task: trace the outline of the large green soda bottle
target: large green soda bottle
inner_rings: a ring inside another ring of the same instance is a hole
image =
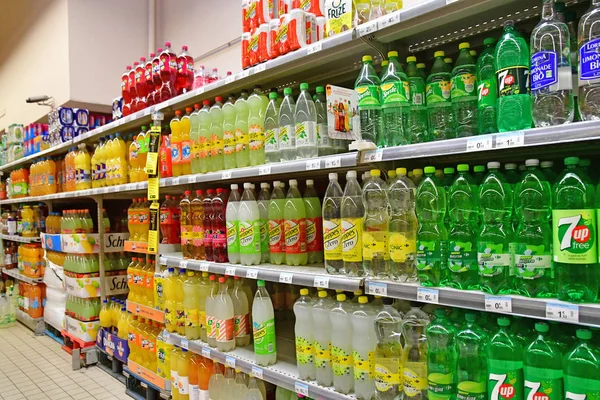
[[[444,218],[446,211],[446,192],[444,188],[435,176],[435,167],[429,166],[424,168],[426,175],[418,187],[416,197],[416,211],[418,220],[417,241],[417,275],[422,286],[438,286],[447,274],[448,246],[448,232],[444,223]]]
[[[497,111],[498,85],[494,63],[494,59],[496,39],[487,37],[484,41],[484,48],[477,61],[478,104],[478,134],[497,133]]]
[[[456,137],[463,137],[478,135],[478,113],[477,90],[478,86],[476,78],[476,62],[470,53],[470,45],[467,41],[459,44],[459,52],[455,66],[452,72],[452,83],[451,96],[453,115],[456,125]]]
[[[544,175],[539,168],[539,160],[530,159],[525,162],[527,169],[522,179],[515,187],[515,214],[520,217],[518,226],[515,236],[515,288],[519,294],[531,297],[556,297],[556,291],[552,266],[552,231],[550,226],[551,204],[551,187]]]
[[[537,337],[524,351],[523,357],[524,369],[524,397],[528,399],[553,400],[559,400],[563,399],[563,381],[562,354],[560,349],[557,345],[550,337],[548,324],[544,323],[535,323],[535,329],[537,333]]]
[[[487,400],[487,381],[488,377],[487,366],[487,360],[485,348],[489,339],[486,333],[476,322],[476,314],[473,312],[466,312],[465,317],[466,323],[463,329],[457,333],[458,358],[457,367],[457,400]]]
[[[448,400],[456,398],[457,390],[457,381],[458,351],[456,333],[456,328],[446,317],[446,310],[443,308],[437,308],[435,312],[436,319],[428,325],[426,333],[428,345],[427,360],[428,384],[428,394],[429,400]]]
[[[506,317],[499,317],[497,321],[499,329],[492,337],[487,347],[488,377],[487,388],[489,400],[523,400],[523,349],[519,340],[514,336],[510,330],[510,320]]]
[[[380,86],[381,82],[374,69],[371,56],[367,55],[362,57],[363,66],[355,83],[355,91],[357,92],[361,131],[361,139],[367,142],[371,142],[375,144],[379,147],[384,147],[385,143],[381,120]]]
[[[451,75],[448,67],[444,60],[444,51],[435,51],[435,60],[428,78],[426,88],[426,101],[428,112],[429,134],[432,140],[441,140],[455,137],[455,125],[452,113],[451,92]]]
[[[591,331],[586,329],[577,329],[576,336],[579,342],[574,349],[567,353],[564,359],[564,386],[566,399],[573,400],[591,400],[600,398],[600,352],[590,341],[592,337]]]
[[[495,51],[495,65],[499,94],[497,114],[497,121],[498,131],[503,132],[531,128],[532,124],[531,99],[529,89],[530,54],[527,42],[514,28],[514,21],[508,19],[505,23],[505,30],[497,44]]]
[[[494,294],[499,293],[506,294],[512,292],[511,277],[513,262],[510,248],[514,233],[511,222],[513,196],[511,186],[505,179],[500,170],[500,162],[489,162],[487,166],[489,171],[482,183],[479,190],[480,207],[482,214],[482,227],[478,237],[477,247],[481,290]]]
[[[462,289],[478,290],[479,284],[477,257],[477,244],[476,240],[479,218],[479,194],[473,178],[470,174],[468,164],[459,164],[457,168],[458,174],[449,189],[448,197],[450,230],[449,231],[448,280],[443,282],[442,285]]]
[[[406,58],[407,64],[407,75],[410,87],[411,99],[410,114],[408,124],[408,132],[410,143],[419,143],[426,142],[431,140],[428,135],[428,121],[426,101],[426,89],[425,82],[416,64],[416,57],[411,56]]]
[[[410,101],[411,97],[410,86],[407,76],[404,72],[398,60],[398,51],[388,51],[389,64],[384,75],[381,80],[382,111],[385,146],[393,146],[411,144],[408,126],[408,122],[410,111]]]
[[[564,159],[565,169],[558,177],[552,191],[552,227],[554,266],[557,277],[558,293],[558,299],[575,302],[594,302],[597,296],[599,287],[597,249],[596,211],[594,209],[594,187],[584,179],[577,165],[580,160],[576,157],[568,157]]]
[[[269,246],[270,254],[270,261],[272,264],[279,265],[285,263],[286,256],[285,251],[285,244],[284,225],[285,217],[284,212],[286,201],[284,191],[284,182],[274,181],[274,188],[269,202],[268,213]]]
[[[298,181],[293,179],[289,181],[290,187],[286,196],[286,200],[284,208],[284,228],[285,242],[286,264],[291,266],[306,265],[308,260],[307,252],[306,233],[306,214],[305,205],[301,195],[298,189]]]
[[[306,188],[303,199],[305,206],[306,213],[307,233],[307,259],[309,264],[318,263],[323,263],[323,226],[321,205],[313,180],[306,180]]]

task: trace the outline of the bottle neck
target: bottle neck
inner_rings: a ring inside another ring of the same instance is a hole
[[[556,16],[556,12],[554,6],[554,0],[544,0],[542,12],[542,17],[541,15],[542,20],[552,20],[557,19]],[[595,0],[598,1],[600,4],[600,0]]]

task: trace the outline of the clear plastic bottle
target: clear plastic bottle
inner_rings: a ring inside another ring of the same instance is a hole
[[[377,392],[377,399],[382,400],[395,400],[400,396],[403,390],[402,383],[402,365],[403,351],[401,342],[402,328],[402,316],[393,306],[393,299],[387,297],[383,299],[383,307],[379,312],[375,320],[375,329],[377,336],[377,345],[374,358],[375,366],[375,384]]]
[[[284,263],[286,258],[285,251],[285,235],[284,220],[285,222],[284,210],[286,201],[284,192],[283,191],[284,183],[275,180],[274,187],[269,203],[268,210],[268,221],[270,262],[276,265],[280,265]]]
[[[426,329],[430,321],[428,315],[418,307],[414,306],[406,313],[403,321],[402,328],[404,339],[404,345],[402,357],[403,390],[404,396],[416,400],[422,400],[427,398],[427,361],[428,343],[426,333]]]
[[[255,361],[258,365],[265,366],[275,364],[277,357],[274,312],[270,296],[265,287],[265,282],[261,280],[257,280],[257,289],[252,306],[253,333],[254,345]]]
[[[234,335],[234,309],[233,302],[229,294],[225,277],[219,277],[219,291],[213,303],[215,320],[214,322],[215,332],[216,348],[220,351],[230,351],[235,349],[236,343]]]
[[[439,140],[455,138],[455,123],[452,112],[451,93],[451,75],[444,60],[445,53],[441,51],[434,52],[435,60],[426,83],[426,100],[428,113],[429,131],[429,137],[433,140]]]
[[[259,211],[260,233],[261,261],[261,263],[270,263],[269,237],[269,223],[268,210],[271,196],[269,192],[270,186],[268,183],[260,183],[261,190],[259,194],[257,203]]]
[[[409,130],[410,139],[410,143],[420,143],[430,141],[428,134],[428,121],[426,101],[426,91],[425,80],[420,73],[416,64],[417,59],[413,55],[406,58],[407,64],[407,77],[410,87],[411,98],[410,113],[407,130]]]
[[[258,265],[261,261],[260,216],[257,202],[256,201],[250,183],[244,183],[244,191],[242,195],[238,213],[239,229],[240,255],[240,262],[244,265]]]
[[[387,190],[388,190],[387,184],[380,178],[381,170],[370,170],[371,177],[363,188],[363,202],[365,210],[363,225],[362,241],[363,243],[363,268],[366,276],[371,276],[382,278],[389,276],[389,255],[388,246],[389,224],[390,219],[388,210],[389,206]]]
[[[572,89],[570,50],[570,34],[569,29],[563,18],[555,9],[554,4],[557,0],[543,0],[541,20],[532,31],[530,40],[531,62],[531,89],[533,121],[536,127],[553,126],[572,122],[574,115],[574,101]]]
[[[294,304],[293,308],[295,316],[295,340],[297,365],[300,379],[309,380],[316,380],[315,372],[313,338],[313,330],[320,328],[313,322],[312,313],[313,301],[309,295],[308,289],[304,288],[300,290],[300,296]]]
[[[362,239],[363,229],[364,207],[361,187],[356,178],[356,171],[348,171],[346,177],[346,182],[341,203],[341,215],[342,235],[341,233],[343,269],[348,276],[362,276],[363,270],[362,266],[363,256],[363,250]]]
[[[240,277],[236,276],[234,278],[234,289],[231,296],[232,298],[234,309],[234,335],[237,348],[238,347],[243,347],[250,344],[250,325],[249,302],[244,290],[243,289],[243,282]]]
[[[337,304],[331,311],[330,315],[331,325],[331,361],[333,373],[333,385],[336,391],[346,394],[352,392],[354,385],[354,378],[352,358],[353,345],[352,336],[352,308],[346,301],[346,295],[342,293],[337,295]]]
[[[223,149],[224,169],[232,169],[237,167],[236,152],[235,123],[236,119],[235,98],[231,93],[222,108],[223,120]]]
[[[323,86],[316,86],[316,94],[314,102],[316,111],[317,135],[318,155],[322,156],[334,154],[334,150],[333,143],[335,139],[329,138],[328,131],[327,108],[327,102],[325,94],[325,90]]]
[[[317,117],[315,105],[309,92],[308,91],[309,87],[308,83],[301,83],[300,86],[301,91],[296,103],[294,112],[295,130],[295,142],[298,159],[313,158],[318,156],[317,137]]]
[[[408,130],[408,122],[410,111],[410,102],[411,97],[410,86],[407,76],[404,72],[398,58],[398,51],[390,51],[388,54],[389,64],[384,75],[381,79],[382,82],[380,87],[382,102],[381,110],[383,119],[384,139],[384,146],[391,146],[410,144],[410,136]]]
[[[352,358],[353,358],[354,386],[355,393],[365,399],[369,399],[375,391],[375,382],[372,373],[374,369],[373,361],[375,350],[377,346],[377,337],[375,329],[375,320],[378,310],[376,311],[368,302],[367,296],[358,296],[358,302],[351,317],[352,325],[352,333],[353,337],[352,342],[353,347]]]
[[[269,95],[269,102],[265,114],[264,126],[265,138],[265,159],[267,163],[275,163],[280,161],[279,146],[279,105],[277,101],[278,96],[276,92],[271,92]]]
[[[265,113],[268,103],[268,99],[263,93],[260,86],[255,86],[253,93],[249,96],[247,101],[249,113],[248,116],[249,143],[250,149],[249,153],[250,165],[254,166],[265,164],[265,133],[264,129]]]
[[[372,58],[369,54],[362,57],[362,67],[358,77],[355,83],[355,90],[358,96],[358,104],[360,120],[361,134],[360,136],[362,141],[374,143],[379,147],[384,147],[384,141],[381,114],[381,109],[380,96],[379,92],[381,83],[380,78],[378,77],[372,64]]]
[[[280,161],[288,161],[295,160],[296,158],[295,121],[295,111],[296,105],[293,97],[291,88],[284,88],[284,98],[280,108],[278,117],[279,123],[279,141]]]
[[[209,279],[210,283],[210,290],[208,296],[206,297],[205,310],[206,308],[207,333],[207,337],[209,346],[216,348],[216,333],[215,324],[216,320],[215,313],[215,306],[216,300],[218,293],[219,287],[215,275],[211,275]]]
[[[342,233],[341,216],[341,205],[343,192],[338,182],[338,177],[337,173],[329,173],[329,184],[324,195],[322,211],[323,223],[323,236],[324,250],[325,268],[329,274],[342,274],[344,271],[342,257],[341,237]]]
[[[464,137],[473,136],[478,134],[478,116],[477,93],[478,83],[476,77],[476,59],[470,55],[470,45],[467,41],[459,44],[459,53],[456,61],[456,65],[452,72],[452,82],[451,97],[453,113],[453,117],[456,125],[456,137]]]
[[[249,112],[247,100],[248,96],[247,91],[242,91],[235,103],[236,117],[235,123],[236,153],[237,168],[246,167],[250,165],[249,154],[249,131],[248,120]]]
[[[241,197],[239,193],[237,184],[231,184],[231,192],[227,203],[226,214],[227,244],[227,248],[229,263],[236,264],[240,263],[239,232],[239,209]]]
[[[298,189],[298,185],[297,180],[289,180],[290,187],[287,194],[284,209],[284,227],[285,241],[286,263],[293,266],[306,265],[308,260],[306,240],[306,211],[303,199]]]
[[[321,263],[323,262],[323,228],[321,204],[316,190],[314,186],[314,181],[310,179],[306,181],[306,189],[304,193],[303,199],[305,207],[306,216],[307,255],[308,264]]]
[[[334,306],[334,302],[328,297],[325,289],[318,291],[318,299],[314,304],[312,308],[312,316],[314,324],[318,329],[313,330],[314,340],[314,357],[316,373],[316,379],[319,384],[325,386],[331,386],[333,383],[333,373],[331,365],[330,343],[331,341],[331,326],[330,313]]]
[[[600,120],[600,66],[597,59],[597,49],[600,43],[600,32],[596,29],[597,25],[600,20],[600,0],[591,0],[591,4],[589,10],[579,19],[578,34],[579,58],[579,87],[578,102],[580,115],[583,121],[596,120]]]

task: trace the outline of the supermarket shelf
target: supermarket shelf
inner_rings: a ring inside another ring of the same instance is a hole
[[[128,360],[127,366],[123,368],[124,374],[127,378],[127,374],[133,375],[138,380],[148,387],[153,389],[160,393],[161,397],[170,398],[171,383],[170,381],[159,376],[155,373],[132,361],[133,360]]]
[[[531,318],[558,321],[582,325],[595,326],[600,326],[600,304],[575,304],[559,301],[555,299],[539,299],[513,295],[487,295],[482,292],[439,287],[431,288],[424,288],[416,284],[367,279],[365,283],[367,294],[374,294],[401,299],[461,308],[515,315]]]
[[[43,282],[43,278],[31,278],[19,273],[19,270],[15,268],[13,269],[2,268],[2,272],[7,275],[12,277],[20,281],[35,285],[36,285]]]
[[[127,300],[127,310],[136,315],[151,319],[158,322],[163,323],[165,322],[165,315],[164,311],[158,310],[148,306],[137,303]]]
[[[215,361],[233,368],[238,369],[259,379],[261,379],[312,398],[316,398],[332,400],[343,400],[356,399],[355,395],[345,395],[337,392],[330,388],[321,386],[314,382],[299,379],[296,365],[291,363],[279,360],[275,365],[264,367],[258,366],[254,361],[254,353],[252,347],[238,348],[230,352],[225,353],[209,347],[207,344],[199,340],[188,340],[177,334],[171,333],[167,334],[169,343],[181,347],[185,348],[194,353],[210,358]]]
[[[40,242],[40,237],[25,237],[17,235],[0,234],[0,238],[4,240],[8,240],[18,242],[25,243]]]
[[[148,254],[148,243],[146,242],[135,241],[125,240],[124,251],[129,252],[141,254]],[[181,251],[181,244],[164,244],[160,243],[159,246],[159,254],[166,253],[170,253],[177,252]]]
[[[45,330],[45,326],[43,317],[37,318],[33,318],[23,311],[19,309],[15,310],[17,320],[26,326],[34,332],[36,336],[40,336],[44,335]]]
[[[0,167],[0,172],[12,170],[15,167],[32,163],[35,160],[41,157],[49,156],[61,153],[66,153],[69,147],[71,147],[73,143],[71,139],[69,141],[62,143],[58,145],[45,150],[19,159],[5,164]]]
[[[199,271],[206,271],[211,273],[234,276],[239,276],[244,278],[255,279],[312,287],[318,287],[338,290],[353,291],[360,289],[362,285],[362,278],[354,278],[341,275],[332,275],[328,274],[323,266],[318,264],[314,266],[295,266],[264,264],[260,265],[246,266],[238,264],[220,263],[188,259],[184,259],[181,253],[173,253],[169,254],[162,254],[160,258],[160,264],[172,267],[184,268]]]

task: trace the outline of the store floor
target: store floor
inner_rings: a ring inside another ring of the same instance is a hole
[[[84,368],[74,372],[71,367],[71,356],[63,350],[59,344],[47,336],[35,336],[31,331],[17,322],[16,326],[6,329],[0,329],[0,400],[34,400],[49,399],[53,400],[68,399],[93,399],[102,400],[131,399],[125,392],[124,385],[97,367]]]

